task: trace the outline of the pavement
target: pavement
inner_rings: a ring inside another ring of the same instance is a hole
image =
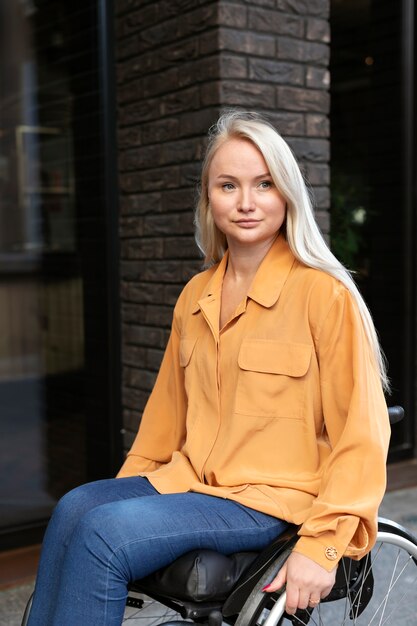
[[[406,527],[417,535],[417,487],[388,492],[386,495],[380,509],[380,516],[391,519]],[[33,582],[10,589],[0,591],[0,626],[20,626],[25,605],[33,590]],[[128,626],[155,626],[164,622],[174,614],[165,608],[150,602],[145,602],[145,607],[141,610],[130,608],[126,609],[124,624]],[[413,622],[399,621],[395,626],[408,626],[408,624],[417,624],[417,620],[414,613]]]

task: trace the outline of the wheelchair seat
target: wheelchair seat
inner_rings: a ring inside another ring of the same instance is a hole
[[[227,556],[212,550],[194,550],[185,554],[169,565],[140,580],[133,582],[129,587],[129,592],[143,593],[179,613],[183,619],[191,619],[197,622],[204,619],[209,626],[219,626],[223,621],[234,623],[234,618],[239,612],[251,590],[278,555],[287,550],[291,550],[297,539],[297,526],[289,524],[287,529],[261,552],[239,552]],[[127,606],[137,606],[137,600],[129,594]],[[176,622],[166,622],[166,626]]]

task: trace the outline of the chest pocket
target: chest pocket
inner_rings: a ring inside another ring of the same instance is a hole
[[[239,374],[237,387],[235,412],[245,415],[265,417],[277,417],[302,419],[305,413],[306,391],[306,375],[310,366],[312,351],[312,346],[307,344],[262,340],[247,340],[242,343],[238,356]]]
[[[189,339],[180,339],[179,358],[179,362],[181,367],[187,367],[190,361],[197,339],[195,338]]]

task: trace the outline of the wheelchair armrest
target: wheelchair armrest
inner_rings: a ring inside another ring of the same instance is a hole
[[[393,406],[388,408],[388,411],[390,424],[394,424],[400,422],[404,417],[404,411],[403,407],[399,406]]]

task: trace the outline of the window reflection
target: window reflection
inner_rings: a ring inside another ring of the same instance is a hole
[[[71,487],[85,480],[85,433],[86,429],[84,377],[85,357],[83,281],[78,232],[74,144],[76,130],[73,117],[73,105],[75,98],[73,57],[82,51],[82,43],[74,40],[73,20],[88,30],[93,16],[88,1],[82,10],[67,1],[57,3],[47,0],[20,0],[0,3],[0,404],[2,408],[0,446],[0,529],[32,523],[47,517],[56,499]]]

